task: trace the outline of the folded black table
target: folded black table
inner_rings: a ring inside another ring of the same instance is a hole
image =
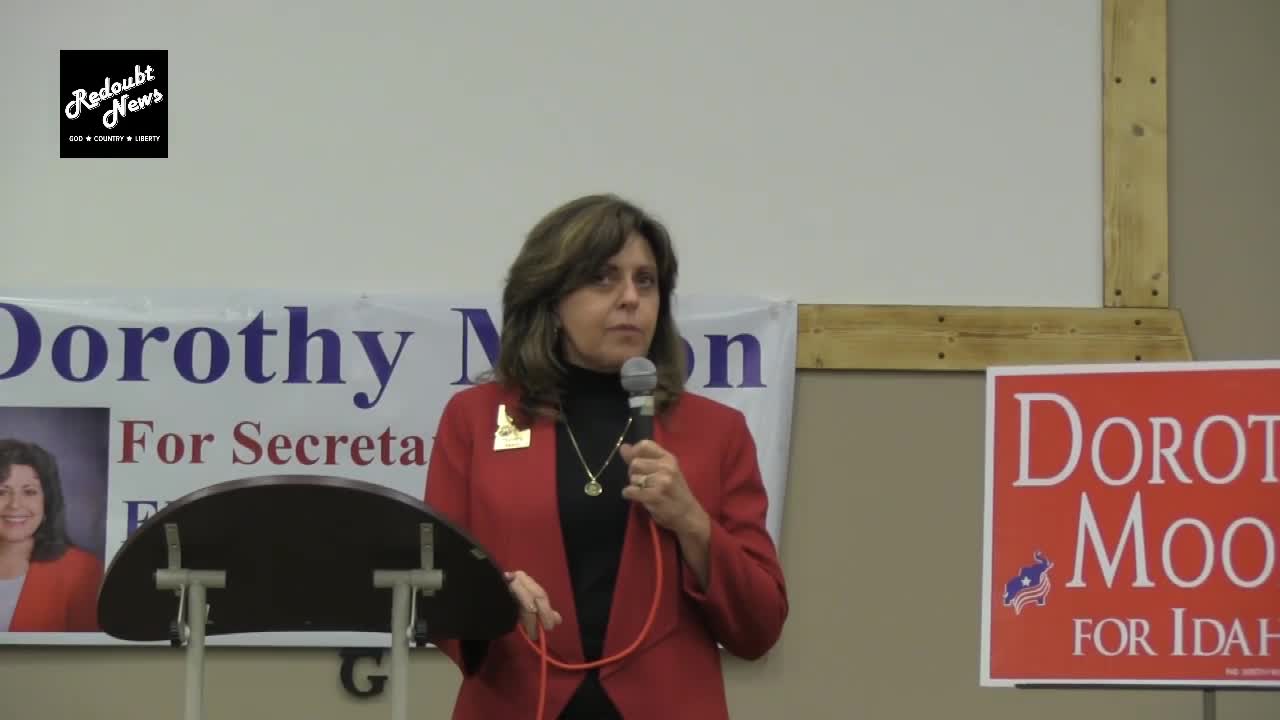
[[[407,720],[408,647],[446,639],[493,639],[513,630],[519,612],[498,567],[479,544],[417,499],[381,485],[335,477],[284,475],[239,479],[205,487],[168,504],[132,532],[110,563],[98,599],[98,618],[104,633],[127,641],[164,641],[186,648],[186,720],[203,719],[205,635],[284,632],[390,632],[392,656],[390,687],[393,719]]]

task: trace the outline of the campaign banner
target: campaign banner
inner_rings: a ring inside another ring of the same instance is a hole
[[[69,292],[0,297],[0,467],[16,468],[0,479],[0,543],[20,541],[39,529],[47,555],[56,535],[72,547],[56,562],[32,562],[26,576],[0,570],[0,644],[118,644],[115,640],[84,625],[90,592],[77,590],[66,613],[48,611],[95,563],[105,569],[131,532],[168,503],[192,492],[228,480],[279,474],[328,475],[376,483],[422,499],[436,423],[448,399],[490,370],[500,345],[501,309],[498,294],[462,293],[436,294],[203,290]],[[796,304],[788,300],[727,296],[678,296],[674,306],[690,366],[687,389],[741,409],[756,440],[761,469],[770,498],[768,529],[778,539],[788,465],[795,369]],[[209,645],[387,646],[390,635],[375,633],[265,633],[209,637]]]
[[[1280,569],[1277,565],[1277,540],[1280,535],[1280,362],[1190,362],[1153,364],[991,368],[987,373],[986,454],[982,610],[981,684],[985,686],[1046,685],[1280,686]]]

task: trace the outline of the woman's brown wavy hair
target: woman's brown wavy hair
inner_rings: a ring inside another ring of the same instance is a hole
[[[672,313],[671,300],[679,268],[669,232],[661,222],[633,204],[613,194],[595,194],[574,199],[548,213],[528,233],[508,272],[502,299],[501,349],[493,373],[494,379],[521,392],[521,404],[516,422],[524,426],[535,415],[556,416],[566,372],[554,312],[561,298],[587,284],[624,245],[633,232],[647,239],[657,264],[660,302],[654,336],[647,356],[659,370],[655,401],[659,413],[669,408],[683,391],[687,368],[684,346]]]

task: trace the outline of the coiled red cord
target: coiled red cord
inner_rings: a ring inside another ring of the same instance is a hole
[[[561,669],[574,671],[594,669],[623,659],[636,650],[647,636],[653,624],[660,601],[663,584],[663,569],[661,548],[657,526],[650,515],[649,519],[650,533],[653,547],[656,577],[652,602],[645,624],[632,644],[614,655],[591,662],[574,664],[564,662],[550,657],[547,648],[546,631],[537,620],[538,642],[536,646],[524,630],[523,626],[519,626],[519,632],[526,642],[541,658],[538,703],[536,716],[537,720],[544,720],[544,716],[546,701],[548,666],[551,665]]]

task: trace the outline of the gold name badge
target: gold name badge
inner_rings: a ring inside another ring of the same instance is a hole
[[[499,405],[497,413],[497,425],[494,438],[494,450],[499,451],[529,447],[531,433],[530,429],[521,430],[516,427],[513,420],[508,415],[504,405]]]

